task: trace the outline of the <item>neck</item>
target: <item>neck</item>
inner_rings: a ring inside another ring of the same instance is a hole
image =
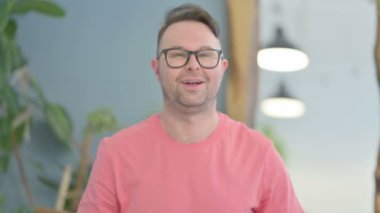
[[[178,141],[185,143],[196,143],[201,141],[207,138],[215,130],[218,125],[219,121],[219,117],[217,112],[215,108],[211,108],[213,109],[205,110],[196,113],[192,112],[183,112],[173,111],[165,109],[160,113],[160,119],[164,129],[171,137]]]

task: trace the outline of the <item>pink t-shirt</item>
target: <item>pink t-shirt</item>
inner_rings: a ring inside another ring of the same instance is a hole
[[[220,121],[215,131],[205,140],[198,143],[184,144],[173,139],[165,132],[160,122],[158,113],[140,123],[117,133],[101,142],[89,181],[77,212],[94,213],[120,212],[125,213],[246,213],[250,212],[291,213],[299,213],[303,211],[297,199],[283,162],[271,142],[259,133],[247,127],[243,124],[230,119],[227,115],[219,113]]]

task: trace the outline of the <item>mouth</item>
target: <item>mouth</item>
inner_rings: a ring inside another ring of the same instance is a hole
[[[189,86],[194,86],[199,85],[204,83],[204,81],[200,80],[193,79],[189,80],[185,80],[181,81],[181,83]]]
[[[179,82],[183,85],[183,86],[185,90],[190,91],[197,91],[201,90],[204,86],[202,85],[205,85],[205,81],[200,79],[185,79]]]

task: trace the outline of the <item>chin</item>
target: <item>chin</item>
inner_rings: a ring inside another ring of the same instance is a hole
[[[190,100],[189,99],[183,100],[184,99],[180,100],[179,99],[179,103],[184,106],[188,107],[192,107],[196,108],[203,107],[209,105],[210,101],[208,98],[202,98],[204,99]]]

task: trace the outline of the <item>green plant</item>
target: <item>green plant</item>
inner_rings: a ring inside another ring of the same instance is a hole
[[[271,126],[267,126],[269,125],[265,126],[264,126],[261,128],[260,129],[261,132],[270,139],[271,139],[276,149],[284,160],[285,160],[286,156],[285,157],[285,152],[282,139],[280,137],[275,131],[275,129]]]
[[[72,199],[69,199],[70,203],[69,210],[76,210],[78,205],[84,188],[87,182],[88,177],[91,164],[90,157],[90,148],[95,136],[103,133],[109,131],[111,131],[117,128],[117,120],[113,113],[111,109],[104,108],[100,108],[88,114],[86,126],[83,131],[83,141],[79,148],[80,150],[80,159],[76,175],[74,187],[70,194],[72,195]]]
[[[79,203],[82,193],[86,185],[88,179],[92,164],[90,157],[90,150],[95,136],[111,131],[115,130],[118,126],[116,117],[114,115],[111,109],[105,108],[98,108],[91,112],[87,116],[87,120],[86,125],[83,130],[83,137],[80,143],[76,144],[78,150],[80,154],[80,158],[78,164],[75,168],[72,176],[70,182],[68,190],[67,188],[68,193],[67,197],[63,197],[64,202],[62,202],[63,206],[60,206],[57,210],[63,210],[63,209],[75,212]],[[45,173],[39,177],[39,181],[46,186],[54,189],[58,191],[58,189],[60,186],[59,181],[48,178]]]
[[[27,60],[23,54],[17,38],[17,23],[15,17],[21,15],[31,12],[35,12],[53,17],[63,17],[65,14],[64,10],[57,4],[49,0],[0,0],[0,148],[0,170],[6,173],[9,162],[10,156],[15,155],[22,180],[23,186],[27,194],[29,205],[34,206],[33,196],[28,183],[28,179],[24,169],[24,164],[19,150],[19,146],[30,137],[30,127],[35,110],[42,111],[49,125],[62,143],[69,149],[72,132],[72,124],[64,108],[58,104],[49,102],[45,97],[43,92],[38,84],[29,73],[27,67]]]

